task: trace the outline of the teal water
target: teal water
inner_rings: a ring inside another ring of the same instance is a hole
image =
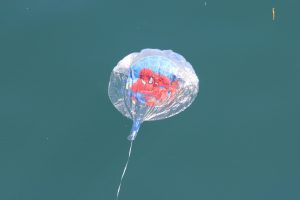
[[[122,116],[109,101],[107,90],[110,73],[117,62],[129,53],[146,48],[171,49],[183,55],[193,66],[200,79],[200,92],[192,106],[182,113],[166,120],[144,123],[134,144],[131,161],[120,194],[120,200],[186,199],[231,200],[300,199],[299,123],[299,85],[300,63],[299,56],[300,34],[298,9],[300,5],[299,1],[257,1],[209,1],[183,1],[113,1],[95,0],[57,1],[53,0],[35,1],[0,1],[0,194],[0,200],[103,200],[114,199],[130,143],[126,139],[131,127],[131,121]],[[272,7],[276,7],[276,20],[272,21]]]

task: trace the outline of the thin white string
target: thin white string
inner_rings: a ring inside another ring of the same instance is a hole
[[[128,156],[127,161],[123,170],[123,171],[120,181],[117,192],[116,199],[117,200],[118,200],[119,194],[121,187],[124,175],[125,175],[126,171],[130,158],[131,154],[132,146],[134,140],[132,140],[130,146]]]

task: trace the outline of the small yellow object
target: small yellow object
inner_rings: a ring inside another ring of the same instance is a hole
[[[275,8],[272,8],[272,16],[273,22],[275,20],[276,12],[275,13]]]

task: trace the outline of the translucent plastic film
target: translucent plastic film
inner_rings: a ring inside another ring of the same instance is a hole
[[[170,50],[145,49],[138,53],[134,53],[130,54],[121,60],[113,70],[111,74],[108,90],[109,97],[114,106],[125,116],[133,120],[133,124],[129,140],[134,140],[140,126],[143,121],[158,120],[170,117],[179,113],[191,105],[191,104],[197,95],[199,86],[199,80],[193,68],[190,63],[186,61],[184,57]]]

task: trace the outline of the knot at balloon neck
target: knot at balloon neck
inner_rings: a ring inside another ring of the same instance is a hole
[[[130,135],[126,138],[131,141],[135,140],[136,137],[139,129],[141,125],[142,122],[139,120],[134,120],[133,123],[130,133]]]

